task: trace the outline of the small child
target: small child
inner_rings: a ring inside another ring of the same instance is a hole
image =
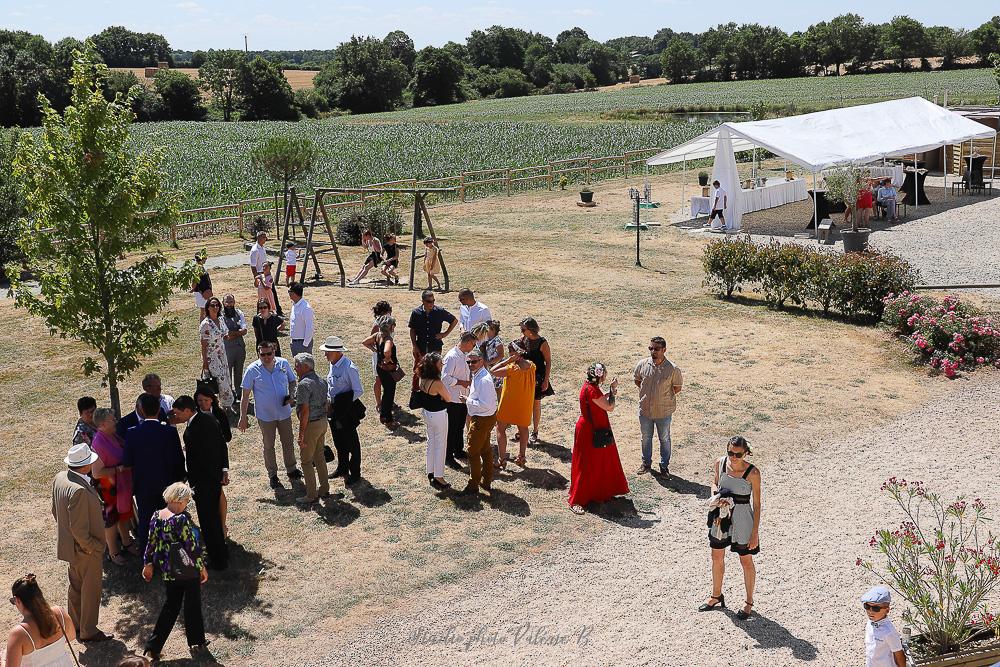
[[[262,273],[258,274],[255,279],[255,285],[258,291],[258,299],[265,299],[269,304],[272,313],[276,309],[273,291],[274,280],[271,274],[273,263],[269,261],[264,264]]]
[[[865,667],[905,667],[906,659],[899,634],[891,621],[887,618],[890,608],[891,596],[888,587],[879,585],[872,588],[862,596],[861,600],[868,619],[865,632]]]
[[[285,255],[286,267],[285,271],[286,279],[286,285],[290,286],[292,282],[294,282],[299,255],[294,242],[288,242],[286,245],[286,251]]]
[[[423,239],[423,243],[425,247],[425,253],[423,267],[428,279],[427,289],[432,289],[432,281],[437,284],[437,288],[441,290],[441,283],[436,274],[440,271],[440,258],[439,260],[440,249],[436,241],[433,237],[429,236]]]

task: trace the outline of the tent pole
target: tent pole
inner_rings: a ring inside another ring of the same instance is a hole
[[[686,198],[686,155],[683,159],[682,191],[682,196],[680,204],[680,210],[681,214],[683,214]]]
[[[818,196],[817,189],[816,172],[812,171],[813,185],[814,216],[814,233],[818,243],[819,241],[819,226],[820,222],[818,218]]]
[[[914,201],[915,209],[919,211],[919,195],[918,197],[919,189],[919,181],[918,179],[919,175],[917,171],[917,155],[914,151]]]
[[[993,149],[991,155],[991,181],[995,174],[995,167],[996,153],[997,137],[994,133],[993,142]]]
[[[948,190],[946,156],[947,158],[946,145],[942,144],[942,163],[945,193],[945,197],[948,198]]]

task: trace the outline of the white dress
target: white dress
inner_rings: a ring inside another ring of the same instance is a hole
[[[29,632],[21,625],[22,630],[27,634],[34,650],[29,654],[22,657],[21,667],[75,667],[75,662],[69,650],[67,641],[61,635],[57,641],[41,648],[36,648]],[[61,626],[64,619],[59,619]],[[62,629],[59,634],[62,635]]]
[[[201,340],[208,342],[206,354],[208,361],[209,373],[218,380],[219,388],[219,401],[221,406],[229,406],[233,404],[234,398],[229,372],[223,336],[229,331],[222,321],[216,322],[207,317],[202,322],[200,328]]]

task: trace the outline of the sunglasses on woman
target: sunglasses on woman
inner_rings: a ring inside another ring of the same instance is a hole
[[[727,456],[733,458],[741,459],[745,456],[745,452],[739,452],[731,451],[727,450]]]

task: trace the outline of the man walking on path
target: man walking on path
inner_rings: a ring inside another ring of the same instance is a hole
[[[265,246],[267,239],[267,233],[262,230],[257,232],[256,238],[256,242],[250,250],[248,263],[251,269],[254,283],[256,286],[256,279],[258,275],[263,273],[265,264],[267,263],[267,252]],[[276,287],[278,281],[274,281],[271,288],[274,300],[275,310],[279,316],[283,316],[283,310],[278,298]]]
[[[726,229],[726,223],[724,215],[724,211],[727,205],[727,192],[716,179],[713,183],[714,190],[712,197],[711,213],[707,224],[711,226],[714,219],[719,216],[721,223],[721,229]]]
[[[465,399],[465,403],[470,419],[468,438],[468,458],[471,476],[469,484],[461,493],[470,495],[477,493],[480,486],[487,491],[491,491],[493,476],[493,458],[490,443],[490,436],[496,424],[497,396],[493,378],[485,367],[480,351],[474,347],[467,355],[469,368],[472,375],[469,393]]]
[[[90,478],[91,466],[98,458],[87,443],[72,445],[64,460],[69,469],[58,473],[53,481],[52,496],[52,512],[57,524],[57,558],[69,563],[68,613],[76,628],[81,642],[98,642],[113,638],[97,628],[102,592],[102,563],[106,545],[101,499]]]
[[[291,309],[289,334],[291,342],[291,353],[293,358],[303,352],[312,353],[315,322],[315,313],[308,301],[303,298],[304,285],[295,281],[288,289],[289,297],[293,304]]]
[[[275,447],[276,434],[280,439],[284,465],[289,480],[302,479],[302,472],[296,468],[291,418],[291,404],[296,382],[296,377],[288,361],[275,355],[275,343],[263,340],[258,346],[259,359],[247,367],[242,383],[243,394],[241,400],[238,428],[244,433],[248,427],[248,410],[251,393],[254,400],[254,412],[261,430],[263,445],[263,457],[271,488],[279,488]]]
[[[681,370],[665,357],[666,342],[662,337],[652,337],[648,348],[651,355],[638,363],[634,372],[634,381],[639,390],[639,415],[641,439],[642,463],[637,472],[642,475],[651,471],[652,457],[652,440],[654,427],[657,433],[660,447],[659,474],[668,475],[671,452],[670,426],[676,406],[676,396],[682,389],[682,377]]]

